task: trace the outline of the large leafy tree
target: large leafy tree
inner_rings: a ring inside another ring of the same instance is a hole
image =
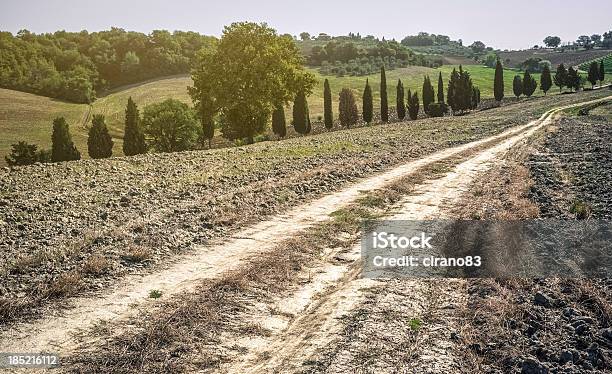
[[[113,142],[105,123],[105,119],[103,115],[98,114],[93,116],[91,129],[89,129],[87,145],[88,143],[88,154],[93,159],[98,159],[111,157],[112,154]]]
[[[382,66],[381,69],[381,81],[380,86],[381,108],[381,120],[384,122],[388,122],[388,103],[387,90],[386,75],[384,66]]]
[[[141,127],[139,111],[134,101],[129,97],[125,113],[125,121],[123,145],[123,152],[126,156],[130,156],[147,152],[144,134]]]
[[[324,86],[324,124],[327,129],[331,129],[333,126],[333,118],[332,101],[331,90],[330,85],[328,79],[325,79]]]
[[[343,88],[339,95],[339,118],[341,126],[348,127],[357,123],[358,119],[358,110],[353,92],[347,88]]]
[[[398,79],[398,81],[396,89],[396,110],[398,118],[400,121],[404,119],[406,114],[406,109],[404,97],[404,87],[400,79]]]
[[[364,122],[368,123],[372,122],[373,116],[373,97],[371,88],[369,84],[369,80],[366,78],[366,83],[363,94],[362,101],[363,105],[362,112]]]
[[[56,162],[78,160],[81,158],[81,154],[76,148],[72,140],[68,125],[63,117],[58,117],[53,122],[52,144],[51,155],[51,161]]]
[[[248,22],[239,22],[226,27],[220,40],[215,48],[200,54],[198,63],[192,74],[194,85],[188,89],[195,104],[207,101],[207,110],[214,114],[219,113],[221,118],[221,131],[223,136],[231,140],[245,138],[251,143],[254,136],[264,131],[274,108],[290,103],[299,93],[310,94],[315,82],[313,75],[307,72],[303,66],[303,57],[293,39],[287,35],[279,36],[276,31],[265,24],[259,24]]]
[[[496,63],[494,81],[494,96],[496,101],[501,101],[504,96],[504,90],[503,67],[499,58],[498,58]]]
[[[172,152],[188,150],[192,149],[195,145],[201,134],[201,127],[198,125],[195,112],[184,103],[174,99],[168,99],[162,102],[149,105],[145,107],[142,120],[143,126],[151,148],[158,152]]]
[[[561,39],[557,36],[547,36],[543,41],[547,47],[554,48],[558,47],[561,42]]]
[[[544,65],[540,78],[540,88],[545,94],[546,95],[548,91],[552,86],[552,79],[550,69],[548,65]]]

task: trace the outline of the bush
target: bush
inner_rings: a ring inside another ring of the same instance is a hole
[[[196,120],[195,113],[186,104],[174,99],[168,99],[163,102],[149,105],[145,107],[142,121],[146,136],[148,136],[151,147],[158,152],[170,152],[183,151],[192,149],[199,139],[202,128],[198,124]]]
[[[429,114],[432,117],[441,117],[448,113],[448,107],[446,104],[442,103],[431,103],[428,108]]]
[[[68,125],[63,117],[58,117],[53,122],[52,144],[51,157],[53,162],[69,161],[74,160],[79,160],[81,157],[80,153],[76,148],[71,138]]]
[[[11,153],[7,156],[5,156],[5,160],[9,166],[16,166],[29,165],[33,164],[37,162],[50,162],[50,152],[45,150],[37,151],[37,145],[33,144],[29,144],[25,141],[21,141],[17,143],[12,145],[12,149]]]

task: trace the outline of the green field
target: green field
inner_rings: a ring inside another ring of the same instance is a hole
[[[22,140],[40,145],[49,149],[53,118],[64,115],[70,125],[74,140],[83,157],[87,157],[87,126],[92,114],[104,114],[112,136],[115,140],[113,155],[122,155],[121,146],[123,131],[124,112],[128,97],[132,97],[142,110],[143,106],[169,98],[174,98],[190,104],[191,100],[186,89],[192,83],[188,76],[168,78],[127,87],[100,98],[91,106],[91,114],[88,105],[68,103],[36,95],[0,88],[0,164],[4,164],[4,156],[10,152],[10,145]],[[323,114],[323,80],[328,77],[331,84],[334,115],[338,115],[337,107],[339,91],[345,87],[354,90],[360,110],[362,93],[367,78],[373,88],[375,110],[379,111],[380,87],[380,74],[357,77],[349,77],[321,76],[316,70],[310,69],[317,79],[317,83],[309,99],[310,111],[313,121]],[[443,66],[437,69],[416,66],[387,71],[387,82],[390,107],[395,106],[396,84],[398,79],[402,80],[406,89],[417,90],[420,94],[424,75],[429,75],[436,90],[438,73],[442,72],[445,89],[453,66]],[[482,98],[491,98],[493,94],[493,85],[494,69],[478,65],[468,65],[465,70],[470,71],[474,84],[480,87]],[[506,97],[512,97],[512,80],[515,74],[523,74],[513,70],[506,70],[504,76]],[[559,91],[553,86],[550,93],[555,94]],[[539,88],[534,95],[543,95]],[[287,117],[291,117],[291,111],[288,107]],[[534,76],[539,82],[539,74]]]

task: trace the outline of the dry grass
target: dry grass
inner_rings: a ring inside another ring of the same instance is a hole
[[[93,255],[88,258],[83,266],[83,273],[90,275],[94,275],[96,276],[106,274],[111,268],[111,264],[109,260],[105,257],[101,255]]]
[[[140,263],[145,262],[151,258],[152,254],[150,249],[146,247],[136,245],[128,245],[126,252],[122,257],[126,261],[134,263]]]
[[[43,292],[45,298],[52,298],[65,297],[73,295],[77,293],[83,286],[83,282],[82,273],[75,271],[70,272],[62,274],[57,278],[53,281],[50,284]]]

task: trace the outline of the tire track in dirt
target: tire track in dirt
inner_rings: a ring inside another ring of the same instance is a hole
[[[329,353],[340,340],[351,312],[363,304],[381,301],[377,295],[390,294],[410,295],[410,308],[401,312],[410,315],[419,315],[432,312],[432,306],[427,304],[427,299],[419,296],[431,294],[434,289],[438,296],[437,305],[451,305],[454,311],[458,303],[465,302],[465,282],[461,280],[431,282],[423,279],[406,279],[398,281],[365,279],[359,277],[360,272],[358,258],[354,263],[345,267],[344,274],[337,283],[320,292],[315,300],[279,334],[258,344],[240,361],[220,371],[230,373],[319,372],[318,368],[308,367],[308,364],[319,363],[324,355]],[[481,152],[457,166],[442,178],[427,181],[417,186],[411,195],[404,199],[396,214],[385,219],[394,220],[423,220],[444,218],[441,209],[455,202],[468,188],[477,175],[488,170],[499,157],[520,142],[524,141],[535,132],[549,124],[557,112],[569,108],[586,104],[582,103],[551,110],[542,115],[539,119],[519,128],[515,135]],[[460,357],[454,354],[450,333],[459,330],[459,320],[446,310],[444,318],[436,318],[427,328],[427,344],[418,344],[418,360],[409,368],[415,372],[458,372],[461,366]],[[334,354],[325,371],[334,373],[367,369],[351,367],[350,362],[355,349],[348,342],[344,348]],[[361,245],[356,245],[350,253],[359,253]],[[392,367],[378,367],[383,371],[397,369]],[[374,363],[368,362],[368,368],[372,369]],[[366,309],[373,309],[376,305],[372,304]],[[377,314],[389,312],[382,309]]]
[[[74,346],[72,334],[88,328],[101,321],[109,321],[135,315],[138,304],[146,307],[148,294],[151,289],[161,290],[166,298],[182,292],[189,292],[203,279],[215,278],[244,264],[249,258],[272,248],[277,242],[286,239],[316,223],[328,220],[330,213],[350,203],[360,196],[362,190],[378,189],[412,173],[425,166],[494,140],[523,132],[539,123],[546,115],[541,119],[506,131],[495,136],[438,152],[424,158],[403,164],[391,170],[358,182],[347,188],[291,210],[288,214],[280,215],[246,229],[226,242],[218,241],[208,246],[198,248],[191,254],[182,256],[166,268],[155,273],[143,276],[131,276],[123,280],[105,295],[97,298],[79,298],[71,302],[73,308],[46,317],[32,323],[18,324],[0,334],[0,344],[8,351],[24,352],[53,351],[60,353],[69,352]]]

